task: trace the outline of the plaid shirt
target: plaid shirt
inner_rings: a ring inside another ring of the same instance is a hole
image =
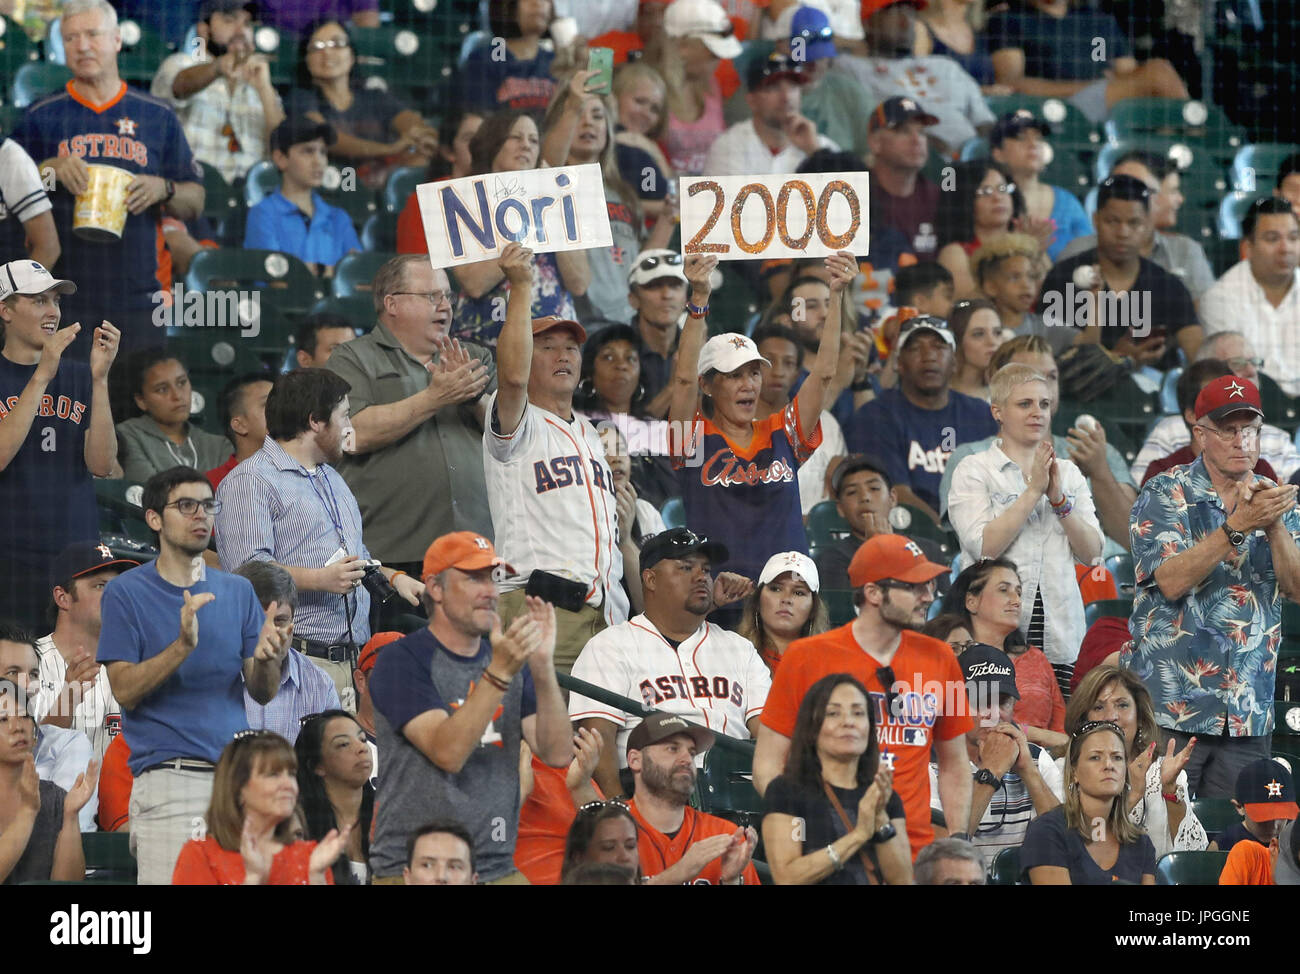
[[[245,176],[254,163],[269,155],[265,116],[261,100],[255,88],[247,82],[239,81],[233,89],[220,76],[205,88],[184,99],[177,98],[172,89],[178,73],[208,61],[186,53],[176,53],[164,60],[152,82],[150,93],[171,105],[180,119],[195,158],[216,168],[228,183]],[[239,149],[231,152],[231,131]],[[231,128],[223,134],[228,121]]]
[[[1159,725],[1188,734],[1259,736],[1272,733],[1276,662],[1281,637],[1281,603],[1271,550],[1262,530],[1250,533],[1241,554],[1217,564],[1207,577],[1179,600],[1166,600],[1153,577],[1158,566],[1220,530],[1227,516],[1207,473],[1202,459],[1151,478],[1133,508],[1130,526],[1137,590],[1131,621],[1132,648],[1122,654],[1120,664],[1142,678],[1151,694]],[[1300,540],[1300,513],[1292,509],[1283,520],[1292,537]]]

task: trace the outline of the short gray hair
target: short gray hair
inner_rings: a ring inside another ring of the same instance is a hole
[[[1226,339],[1239,338],[1246,342],[1244,333],[1234,330],[1227,330],[1213,333],[1205,338],[1196,355],[1195,361],[1201,361],[1209,359],[1224,358],[1216,352],[1222,341]]]
[[[1000,406],[1005,403],[1016,387],[1026,383],[1035,381],[1047,384],[1047,379],[1033,367],[1026,364],[1013,362],[1002,367],[990,379],[990,403]]]
[[[917,885],[933,885],[939,863],[952,860],[966,860],[979,865],[982,886],[987,883],[985,861],[979,849],[967,840],[951,837],[938,840],[922,849],[915,860],[914,869],[914,877]]]
[[[118,27],[118,15],[116,9],[106,0],[65,0],[60,11],[61,20],[65,20],[69,17],[92,12],[100,12],[105,18],[106,25],[110,30]]]
[[[385,297],[400,292],[406,285],[406,268],[416,262],[430,263],[428,254],[401,254],[387,261],[376,273],[372,282],[372,298],[375,312],[377,316],[385,312]]]

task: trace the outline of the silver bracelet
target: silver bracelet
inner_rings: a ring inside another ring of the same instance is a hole
[[[825,849],[829,856],[835,872],[839,872],[843,867],[843,861],[833,848],[833,846],[828,844]]]

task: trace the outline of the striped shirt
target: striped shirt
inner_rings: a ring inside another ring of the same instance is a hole
[[[71,729],[84,733],[90,742],[94,758],[100,761],[112,740],[121,730],[121,707],[113,695],[105,666],[100,666],[95,682],[83,695],[81,701],[73,711]],[[39,689],[35,705],[37,721],[42,721],[62,703],[66,708],[66,696],[69,692],[65,685],[67,663],[55,645],[52,634],[37,640],[36,647],[39,659]]]
[[[1020,848],[1029,824],[1036,816],[1032,799],[1022,779],[1013,769],[1002,778],[1002,787],[995,790],[976,831],[972,834],[972,841],[983,853],[987,863],[991,863],[998,853],[1007,848]],[[1031,744],[1030,748],[1035,757],[1038,772],[1050,793],[1055,796],[1062,793],[1061,773],[1047,750]],[[942,811],[939,794],[937,765],[929,765],[931,809]],[[972,775],[979,769],[972,761],[970,767]]]
[[[229,572],[251,560],[273,561],[286,566],[321,568],[337,560],[339,548],[368,560],[371,556],[363,543],[361,517],[357,502],[342,477],[328,464],[320,464],[312,474],[268,436],[260,450],[226,475],[216,494],[223,507],[216,518],[216,536],[222,567]],[[369,639],[370,594],[362,585],[345,597],[327,592],[301,590],[294,622],[294,636],[330,644],[350,639],[360,647]]]
[[[6,138],[0,141],[0,222],[11,216],[20,222],[27,222],[39,215],[52,209],[52,205],[44,189],[38,169],[29,154],[18,143]]]
[[[290,648],[278,691],[273,699],[266,705],[260,705],[244,690],[245,709],[250,728],[272,730],[293,744],[299,734],[301,717],[341,708],[340,700],[332,679],[296,649]]]

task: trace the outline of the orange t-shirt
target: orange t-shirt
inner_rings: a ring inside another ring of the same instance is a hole
[[[1239,841],[1232,847],[1219,878],[1218,885],[1250,886],[1274,886],[1274,868],[1269,848],[1254,841]]]
[[[190,840],[182,848],[173,874],[172,885],[241,885],[246,877],[242,855],[238,850],[229,851],[220,846],[215,837],[210,835],[201,840]],[[309,885],[309,860],[317,843],[313,841],[298,841],[284,847],[273,858],[267,885]],[[332,871],[327,869],[325,873],[326,885],[334,885]]]
[[[134,780],[128,766],[130,751],[123,733],[119,732],[112,739],[104,754],[99,779],[99,802],[97,820],[101,831],[116,831],[127,826],[129,817],[129,806]]]
[[[891,665],[897,683],[908,687],[900,690],[899,716],[886,715],[885,688],[876,676],[880,665],[855,641],[851,624],[793,642],[787,649],[776,672],[760,721],[766,726],[787,738],[792,738],[800,703],[813,684],[829,674],[849,673],[868,689],[874,706],[880,759],[889,762],[894,772],[894,789],[903,801],[913,857],[933,840],[928,767],[933,743],[964,735],[974,725],[968,713],[965,680],[954,653],[946,643],[905,629]]]
[[[560,885],[567,834],[578,812],[566,784],[567,768],[554,768],[542,762],[534,755],[532,759],[533,789],[521,808],[514,858],[516,868],[523,873],[532,885]],[[592,785],[600,799],[604,797],[593,779]]]
[[[647,823],[640,814],[634,799],[628,806],[638,826],[638,850],[642,872],[648,877],[654,877],[679,861],[694,842],[714,836],[734,834],[739,826],[724,819],[703,813],[692,807],[685,806],[682,826],[671,838]],[[694,885],[721,885],[722,856],[707,864],[690,884]],[[751,886],[761,885],[751,860],[742,873],[742,885]]]

